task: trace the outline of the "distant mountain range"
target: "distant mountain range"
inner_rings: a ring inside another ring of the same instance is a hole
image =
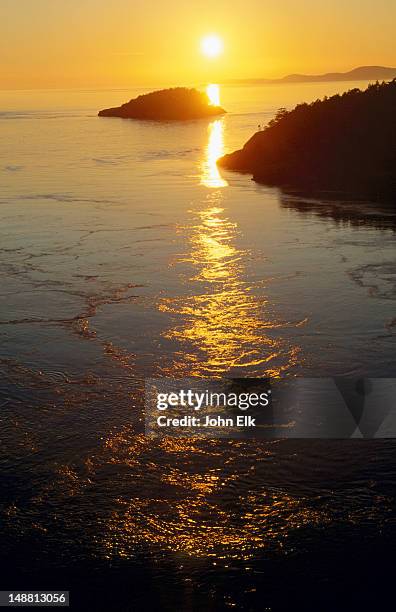
[[[291,74],[278,79],[257,78],[253,79],[241,79],[229,81],[233,83],[250,84],[271,84],[294,83],[317,82],[344,81],[375,80],[386,81],[396,78],[396,68],[377,66],[362,66],[346,72],[335,72],[317,75]]]

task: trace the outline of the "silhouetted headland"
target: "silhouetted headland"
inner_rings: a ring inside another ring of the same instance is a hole
[[[217,160],[220,166],[233,170],[253,174],[253,179],[258,182],[311,192],[326,190],[361,196],[376,200],[396,201],[396,79],[388,83],[372,84],[364,91],[357,89],[308,104],[300,104],[290,111],[282,108],[264,130],[256,133],[242,148]]]
[[[99,116],[116,117],[149,120],[167,121],[168,120],[188,120],[218,116],[226,112],[222,107],[210,104],[209,100],[207,95],[197,90],[182,87],[178,87],[151,92],[147,94],[141,95],[118,107],[106,109],[99,112]]]

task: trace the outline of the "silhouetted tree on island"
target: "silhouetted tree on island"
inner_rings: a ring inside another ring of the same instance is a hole
[[[99,116],[165,121],[163,120],[188,120],[209,117],[213,117],[225,113],[225,110],[219,106],[211,105],[206,94],[194,89],[179,87],[161,90],[138,96],[137,98],[133,99],[119,107],[106,109],[99,112]]]
[[[253,174],[253,179],[258,182],[314,192],[320,190],[339,191],[378,200],[390,200],[396,204],[396,79],[388,83],[374,83],[364,91],[357,89],[308,104],[300,104],[293,110],[280,109],[275,117],[263,131],[258,132],[239,150],[220,158],[219,165],[225,168]]]

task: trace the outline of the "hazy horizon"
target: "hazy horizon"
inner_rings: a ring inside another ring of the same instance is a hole
[[[152,88],[189,87],[194,88],[206,88],[207,82],[201,81],[200,83],[185,82],[179,83],[153,82],[149,84],[141,84],[127,83],[120,86],[95,86],[85,87],[81,86],[77,87],[24,87],[2,88],[0,85],[0,91],[61,91],[89,92],[102,91],[120,91],[137,90],[148,91]],[[288,74],[272,78],[262,77],[219,80],[218,84],[222,86],[229,86],[258,85],[267,86],[288,84],[291,85],[301,85],[305,83],[335,82],[346,83],[362,83],[362,88],[366,87],[368,82],[373,80],[368,78],[354,79],[326,80],[310,81],[287,81],[288,76],[297,76],[297,74]],[[305,77],[319,77],[338,72],[330,70],[320,75],[313,75],[298,73],[298,76]],[[339,74],[347,74],[357,68],[365,68],[369,66],[350,68],[344,71],[340,71]],[[392,69],[394,67],[388,66],[378,66],[378,68]]]

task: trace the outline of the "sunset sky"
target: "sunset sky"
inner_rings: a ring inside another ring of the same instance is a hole
[[[70,88],[119,87],[137,85],[193,85],[210,80],[281,76],[293,72],[317,73],[335,70],[347,70],[360,65],[374,64],[396,66],[396,50],[394,31],[396,20],[396,0],[282,0],[202,0],[198,1],[158,0],[0,0],[0,88]],[[219,57],[210,59],[202,55],[199,42],[206,35],[215,33],[223,40],[224,51]]]

